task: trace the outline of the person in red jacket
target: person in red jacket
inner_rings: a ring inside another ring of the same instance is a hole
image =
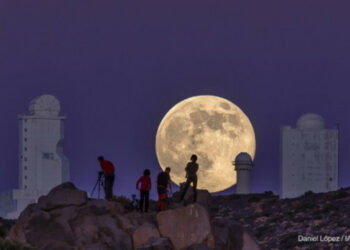
[[[168,186],[170,191],[170,193],[169,194],[172,195],[172,188],[170,175],[171,169],[170,167],[166,167],[165,171],[163,171],[158,174],[157,181],[158,200],[157,204],[159,209],[159,211],[163,211],[167,209],[167,205],[169,200],[168,198]]]
[[[151,180],[150,175],[151,173],[149,169],[145,169],[143,174],[144,175],[140,177],[136,184],[136,189],[139,190],[140,190],[140,207],[139,207],[141,212],[146,211],[144,212],[148,212],[149,204],[149,193],[151,189]],[[145,209],[143,210],[143,206],[145,203]],[[140,185],[141,183],[141,187]]]
[[[103,156],[99,156],[98,159],[102,171],[105,178],[104,188],[105,194],[105,199],[108,200],[112,200],[113,194],[113,186],[115,177],[114,170],[114,166],[112,163],[112,162],[105,160]]]

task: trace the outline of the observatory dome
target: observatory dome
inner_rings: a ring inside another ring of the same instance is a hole
[[[31,115],[46,116],[50,116],[50,117],[54,116],[58,116],[60,111],[60,104],[56,97],[52,95],[42,95],[32,100],[29,107],[29,111]]]
[[[235,159],[235,164],[252,164],[253,161],[252,160],[251,156],[246,152],[242,152],[238,154]]]
[[[323,117],[317,114],[309,113],[301,116],[298,120],[296,125],[298,129],[324,129],[325,127],[325,122]]]

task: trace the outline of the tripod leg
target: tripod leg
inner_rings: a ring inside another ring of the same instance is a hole
[[[99,183],[99,180],[97,180],[97,181],[91,193],[90,192],[90,197],[93,197],[93,194],[96,188]]]
[[[101,182],[99,182],[98,185],[98,199],[100,199],[100,192]]]

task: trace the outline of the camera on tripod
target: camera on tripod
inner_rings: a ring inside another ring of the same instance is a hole
[[[104,172],[103,171],[99,171],[98,174],[98,179],[102,179],[100,178],[104,177]]]
[[[93,197],[94,191],[95,191],[97,187],[98,189],[98,198],[100,198],[100,190],[104,188],[104,176],[105,176],[103,171],[99,171],[98,174],[98,178],[96,183],[90,195],[90,197]]]

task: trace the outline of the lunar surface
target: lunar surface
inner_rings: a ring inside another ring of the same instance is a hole
[[[214,96],[196,96],[185,100],[177,104],[168,112],[160,123],[156,137],[156,153],[160,165],[164,170],[167,166],[171,166],[171,175],[172,181],[178,185],[185,181],[185,168],[192,154],[196,154],[198,158],[199,169],[198,174],[198,188],[216,192],[222,191],[236,184],[236,173],[232,163],[237,155],[241,152],[247,152],[254,158],[256,145],[254,129],[249,119],[240,108],[228,100]]]

